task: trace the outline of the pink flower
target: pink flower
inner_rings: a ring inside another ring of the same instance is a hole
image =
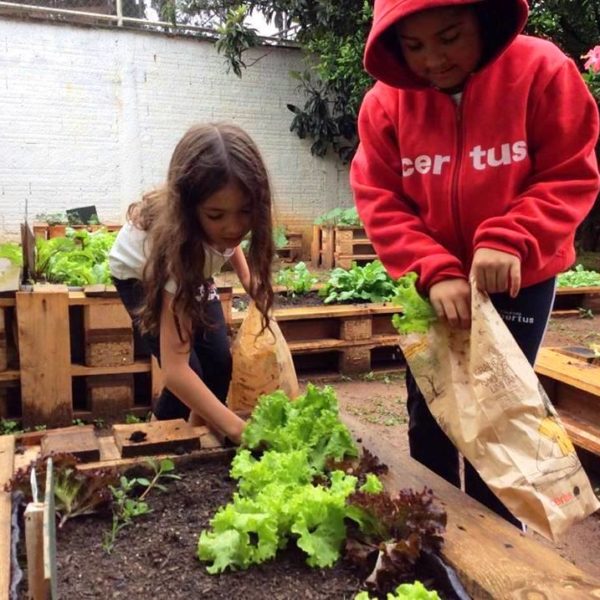
[[[600,73],[600,45],[597,45],[586,54],[582,58],[587,60],[584,65],[584,69],[590,70],[594,73]]]

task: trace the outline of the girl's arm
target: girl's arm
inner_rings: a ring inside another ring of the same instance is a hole
[[[190,322],[181,323],[182,332],[189,340],[183,343],[178,336],[172,308],[173,295],[168,292],[164,291],[160,327],[160,339],[161,367],[164,374],[166,387],[178,397],[191,411],[204,419],[208,423],[235,443],[239,443],[245,425],[244,421],[222,404],[193,370],[189,366],[191,331]]]
[[[251,284],[251,276],[248,264],[245,256],[242,250],[241,246],[237,246],[230,260],[231,263],[245,291],[252,297]]]

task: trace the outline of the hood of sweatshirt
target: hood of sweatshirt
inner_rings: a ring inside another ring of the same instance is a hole
[[[481,24],[484,47],[484,60],[479,70],[500,56],[510,43],[523,29],[527,21],[528,7],[527,0],[375,0],[373,24],[367,40],[364,59],[365,69],[376,79],[388,85],[399,88],[414,89],[429,87],[429,83],[418,78],[407,66],[393,25],[412,14],[434,8],[473,5]]]

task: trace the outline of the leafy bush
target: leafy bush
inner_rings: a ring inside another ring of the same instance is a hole
[[[287,295],[292,297],[305,294],[309,292],[314,284],[319,280],[316,277],[312,276],[304,262],[299,262],[293,267],[280,270],[276,278],[276,284],[285,286]]]
[[[559,287],[585,287],[600,286],[600,273],[595,271],[587,270],[580,264],[574,268],[558,275],[557,281]]]
[[[354,263],[351,269],[336,268],[331,271],[330,278],[320,292],[325,304],[337,302],[341,303],[354,301],[371,302],[383,302],[391,300],[395,294],[395,284],[379,260],[375,260],[361,267]]]
[[[14,265],[22,266],[22,250],[20,244],[8,242],[0,244],[0,258],[4,258],[10,261]]]
[[[331,210],[317,218],[314,222],[317,225],[323,225],[334,226],[338,225],[361,226],[362,224],[355,207],[347,208],[339,208],[339,207]]]
[[[108,255],[116,237],[116,232],[109,233],[101,229],[91,234],[84,229],[76,231],[69,229],[66,237],[60,237],[47,240],[36,238],[36,260],[35,279],[43,279],[52,283],[61,283],[73,286],[81,286],[95,284],[111,284],[111,278],[108,263]]]

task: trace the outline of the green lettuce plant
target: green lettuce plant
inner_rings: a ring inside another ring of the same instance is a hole
[[[276,284],[285,286],[287,295],[293,297],[308,293],[317,282],[318,278],[312,276],[305,263],[301,261],[297,263],[294,267],[282,269],[278,273],[276,277]]]
[[[324,299],[325,304],[340,302],[383,302],[391,300],[395,294],[395,285],[380,260],[376,260],[359,267],[355,262],[350,269],[336,268],[332,270],[329,279],[319,293]]]

